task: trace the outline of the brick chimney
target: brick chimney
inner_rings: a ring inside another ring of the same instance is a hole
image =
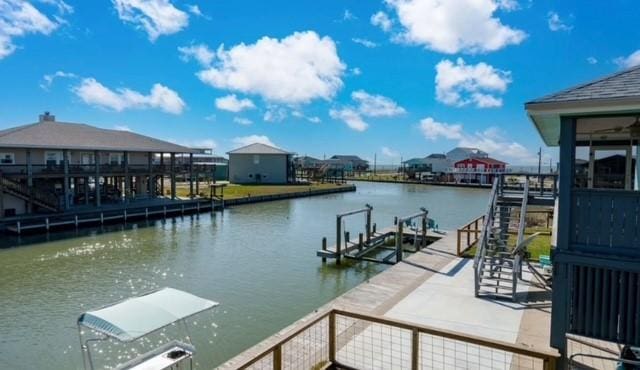
[[[39,122],[55,122],[55,116],[50,114],[51,113],[47,111],[43,114],[39,115]]]

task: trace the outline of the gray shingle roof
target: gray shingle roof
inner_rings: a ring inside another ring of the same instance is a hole
[[[231,151],[226,154],[294,154],[296,153],[289,152],[275,147],[260,143],[254,143]]]
[[[526,104],[550,103],[589,100],[598,99],[619,99],[635,97],[640,97],[640,66],[637,66],[594,81],[569,88],[543,97],[532,101]]]
[[[48,121],[41,122],[0,130],[0,147],[36,148],[55,149],[90,150],[149,152],[162,152],[189,153],[194,151],[189,148],[131,132],[98,128],[85,124]]]

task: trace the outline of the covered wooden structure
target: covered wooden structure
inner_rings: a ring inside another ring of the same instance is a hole
[[[572,334],[634,346],[640,346],[640,202],[638,161],[633,160],[640,150],[640,66],[598,80],[537,99],[526,104],[526,110],[545,143],[550,146],[559,146],[560,150],[557,244],[553,256],[553,302],[551,336],[551,344],[566,355],[566,334]]]

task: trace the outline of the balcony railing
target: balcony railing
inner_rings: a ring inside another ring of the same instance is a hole
[[[31,165],[33,175],[58,175],[62,176],[64,173],[64,164],[50,164],[46,165],[38,164]],[[7,176],[24,176],[28,175],[28,166],[25,164],[0,164],[0,174]],[[70,175],[85,175],[89,176],[95,174],[96,164],[69,164],[68,169]],[[125,168],[124,164],[100,164],[100,174],[116,173],[120,174],[125,172]],[[149,166],[146,164],[130,164],[127,171],[131,174],[145,174],[149,173]],[[208,164],[199,164],[193,163],[193,173],[211,173],[215,166]],[[155,173],[169,173],[171,169],[170,164],[152,164],[152,171]],[[177,164],[173,167],[176,173],[188,174],[190,171],[190,164]]]
[[[309,369],[331,368],[362,369],[441,369],[445,368],[504,369],[533,369],[550,370],[555,368],[558,353],[535,350],[522,345],[513,344],[387,318],[334,309],[317,315],[306,323],[283,335],[279,341],[249,359],[234,360],[220,368],[259,369]]]
[[[619,190],[591,189],[572,189],[571,230],[571,248],[576,250],[615,254],[625,254],[640,255],[640,192]]]
[[[448,172],[449,172],[453,174],[500,174],[508,172],[504,169],[490,168],[449,168]]]

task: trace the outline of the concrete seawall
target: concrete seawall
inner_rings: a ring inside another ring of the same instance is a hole
[[[332,189],[320,189],[296,192],[279,194],[256,196],[251,196],[242,198],[224,199],[225,206],[232,206],[271,201],[289,199],[323,195],[356,191],[356,185],[349,185],[334,188]]]
[[[431,185],[432,186],[459,187],[460,188],[469,188],[490,189],[492,185],[490,184],[485,185],[481,184],[452,183],[436,182],[425,182],[406,180],[386,180],[378,179],[348,178],[345,180],[357,182],[359,181],[364,182],[392,183],[401,184]]]

